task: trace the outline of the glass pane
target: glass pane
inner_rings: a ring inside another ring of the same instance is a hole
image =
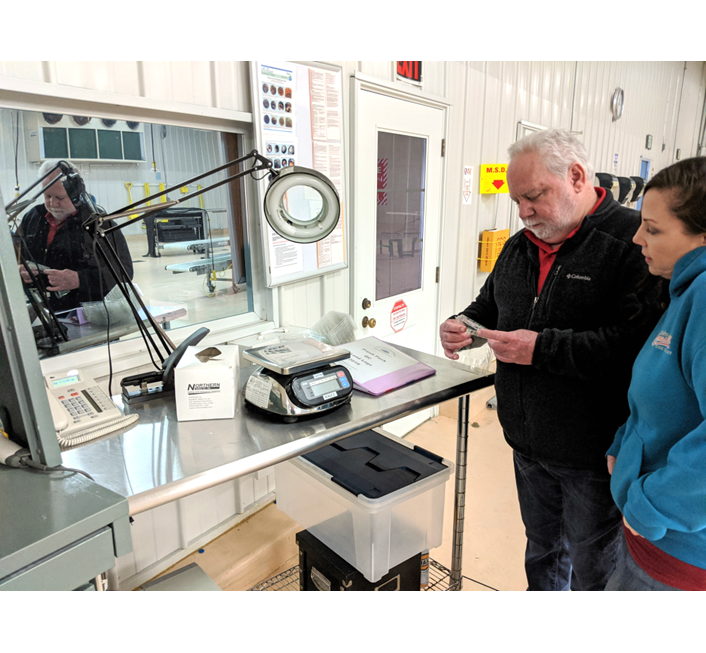
[[[284,209],[294,222],[298,223],[307,224],[319,216],[323,207],[323,199],[320,193],[316,189],[306,186],[294,186],[284,193],[282,200],[282,204]]]
[[[64,159],[68,157],[68,142],[66,129],[62,128],[51,128],[47,127],[42,130],[45,156],[48,158],[55,158]]]
[[[98,130],[99,155],[101,159],[123,159],[122,144],[119,132],[104,130]]]
[[[91,129],[81,130],[83,129],[68,129],[69,137],[70,155],[72,158],[85,159],[97,159],[98,157],[95,130]]]
[[[422,260],[422,249],[424,226],[426,155],[426,139],[384,132],[378,132],[377,177],[376,276],[376,299],[379,300],[421,288]]]
[[[145,304],[165,329],[189,326],[253,311],[253,300],[247,250],[242,180],[238,180],[192,198],[188,195],[232,175],[234,170],[221,171],[184,186],[183,182],[240,157],[240,137],[209,130],[153,124],[93,120],[82,129],[72,128],[66,115],[51,125],[41,113],[0,109],[0,142],[4,159],[12,164],[0,168],[0,186],[9,202],[8,190],[19,184],[21,193],[37,180],[40,167],[47,158],[68,160],[78,167],[92,201],[110,214],[156,193],[152,206],[174,199],[180,203],[129,225],[126,217],[116,221],[126,226],[109,237]],[[18,262],[35,270],[52,269],[78,274],[78,288],[46,292],[46,273],[23,285],[27,293],[26,302],[40,356],[45,357],[106,343],[109,317],[111,339],[140,337],[128,306],[107,267],[94,252],[91,237],[81,229],[81,210],[55,205],[55,215],[62,222],[49,243],[48,203],[55,201],[38,186],[25,199],[38,193],[35,203],[17,214],[10,226],[18,249]],[[48,329],[42,318],[50,308],[68,331],[68,343]],[[105,161],[95,167],[97,156],[121,159],[123,145],[125,158],[138,161]],[[80,157],[68,159],[68,140],[71,153]],[[41,148],[36,133],[44,133]],[[145,153],[149,153],[149,161],[141,161]],[[169,193],[159,193],[171,187],[177,187]],[[310,205],[312,197],[301,200]]]

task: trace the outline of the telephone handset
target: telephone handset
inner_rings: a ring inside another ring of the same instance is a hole
[[[129,425],[138,419],[137,415],[124,416],[92,378],[80,370],[74,369],[62,373],[48,374],[44,376],[53,419],[59,442],[63,445],[79,444],[108,434]]]

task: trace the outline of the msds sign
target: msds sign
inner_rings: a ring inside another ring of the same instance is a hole
[[[482,164],[480,167],[480,187],[479,192],[482,194],[488,194],[509,193],[506,176],[507,172],[507,164]]]

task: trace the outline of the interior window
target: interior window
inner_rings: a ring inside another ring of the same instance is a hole
[[[239,168],[230,168],[191,183],[185,182],[241,156],[240,135],[201,129],[89,117],[0,109],[0,132],[1,153],[0,184],[5,205],[36,181],[43,163],[65,160],[76,168],[94,205],[109,214],[154,195],[148,205],[164,209],[112,232],[108,238],[146,307],[165,330],[250,312],[253,306],[251,276],[246,255],[242,178],[194,197],[190,195],[234,174]],[[77,224],[86,213],[61,205],[62,184],[49,184],[54,175],[43,181],[44,193],[10,220],[19,265],[29,283],[23,284],[40,357],[55,355],[105,343],[109,339],[139,337],[133,314],[89,236],[85,236]],[[78,281],[65,281],[48,270],[77,271]],[[53,315],[65,329],[66,338],[51,330]],[[114,220],[118,226],[130,222],[134,214]],[[24,200],[42,190],[38,185]]]

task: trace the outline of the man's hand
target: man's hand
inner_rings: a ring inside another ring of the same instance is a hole
[[[440,326],[440,340],[446,357],[453,360],[459,359],[459,355],[456,352],[460,349],[471,344],[472,339],[467,333],[466,327],[451,317]]]
[[[32,279],[24,266],[25,265],[19,265],[18,268],[21,277],[24,283],[28,284],[32,282]],[[36,276],[36,271],[32,270],[35,274]]]
[[[522,329],[508,332],[498,331],[487,329],[481,329],[477,332],[479,336],[488,340],[488,344],[494,352],[497,359],[505,363],[513,363],[523,365],[531,365],[533,354],[538,333],[531,331]]]
[[[78,288],[80,284],[78,272],[67,269],[62,270],[48,269],[42,272],[47,275],[48,284],[46,290],[54,292],[57,291],[72,290]]]
[[[610,475],[612,475],[616,460],[616,457],[609,455],[607,455],[607,468]]]

